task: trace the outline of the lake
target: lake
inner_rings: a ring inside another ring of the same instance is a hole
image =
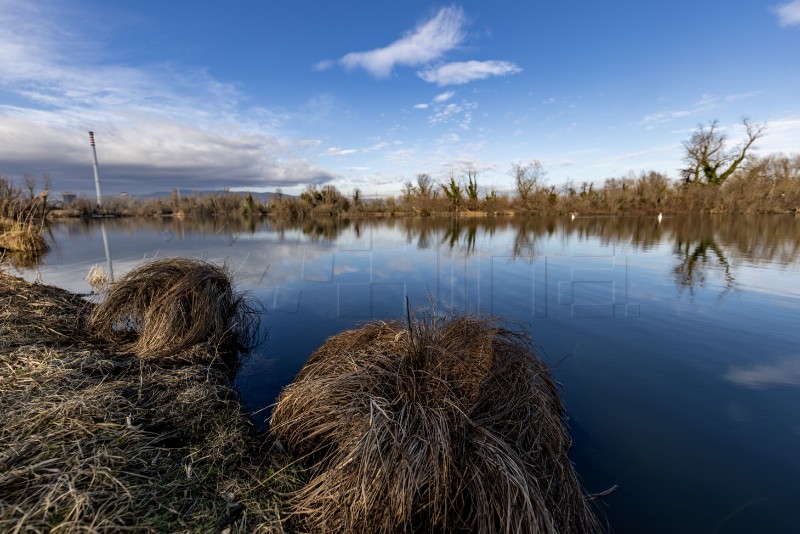
[[[619,490],[602,499],[601,507],[614,532],[800,532],[800,216],[749,216],[655,217],[504,218],[500,219],[322,221],[298,225],[257,222],[122,219],[54,222],[49,235],[52,250],[37,269],[22,271],[23,276],[84,293],[91,289],[84,278],[95,263],[118,277],[146,259],[176,255],[228,263],[239,286],[263,304],[266,339],[244,362],[235,380],[243,401],[258,425],[265,426],[269,406],[309,356],[329,336],[372,319],[404,318],[406,299],[414,306],[433,301],[439,310],[488,312],[529,331],[560,385],[574,442],[572,456],[587,491],[598,492],[618,484]]]

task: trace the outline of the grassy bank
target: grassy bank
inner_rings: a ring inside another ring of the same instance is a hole
[[[280,495],[299,483],[291,470],[284,468],[289,460],[274,451],[270,439],[254,430],[229,384],[230,370],[205,346],[195,346],[191,351],[205,351],[203,359],[189,351],[170,359],[141,359],[89,339],[84,325],[93,306],[75,295],[56,288],[26,282],[0,271],[0,411],[4,419],[0,431],[0,531],[5,532],[221,532],[281,532]]]

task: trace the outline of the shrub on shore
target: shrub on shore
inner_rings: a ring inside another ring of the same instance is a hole
[[[442,318],[423,316],[409,322],[376,323],[336,335],[315,351],[294,382],[283,390],[271,419],[271,431],[310,467],[310,482],[291,497],[292,512],[303,529],[356,532],[457,531],[474,532],[590,532],[602,530],[584,496],[567,452],[571,442],[563,421],[563,408],[547,366],[533,352],[529,339],[477,316]]]

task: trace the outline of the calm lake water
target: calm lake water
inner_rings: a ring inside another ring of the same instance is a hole
[[[239,284],[265,306],[266,341],[246,360],[236,380],[243,402],[262,426],[269,406],[314,349],[330,336],[372,318],[387,319],[403,317],[406,297],[413,304],[425,304],[431,295],[440,309],[489,312],[527,327],[560,384],[575,445],[572,455],[588,492],[599,492],[617,484],[620,488],[601,503],[614,532],[800,532],[800,218],[789,216],[754,217],[666,217],[660,224],[653,218],[580,217],[576,219],[410,220],[315,223],[295,228],[260,222],[245,224],[159,220],[69,221],[52,225],[52,250],[37,271],[23,271],[24,276],[85,293],[90,289],[84,277],[95,263],[119,276],[148,257],[183,256],[228,263]]]

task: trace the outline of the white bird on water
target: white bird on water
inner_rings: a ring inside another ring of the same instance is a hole
[[[573,211],[573,213],[571,213],[571,221],[574,221],[576,217],[576,215]]]
[[[660,223],[661,222],[663,217],[662,218],[662,213],[659,213],[657,217],[658,223]]]

